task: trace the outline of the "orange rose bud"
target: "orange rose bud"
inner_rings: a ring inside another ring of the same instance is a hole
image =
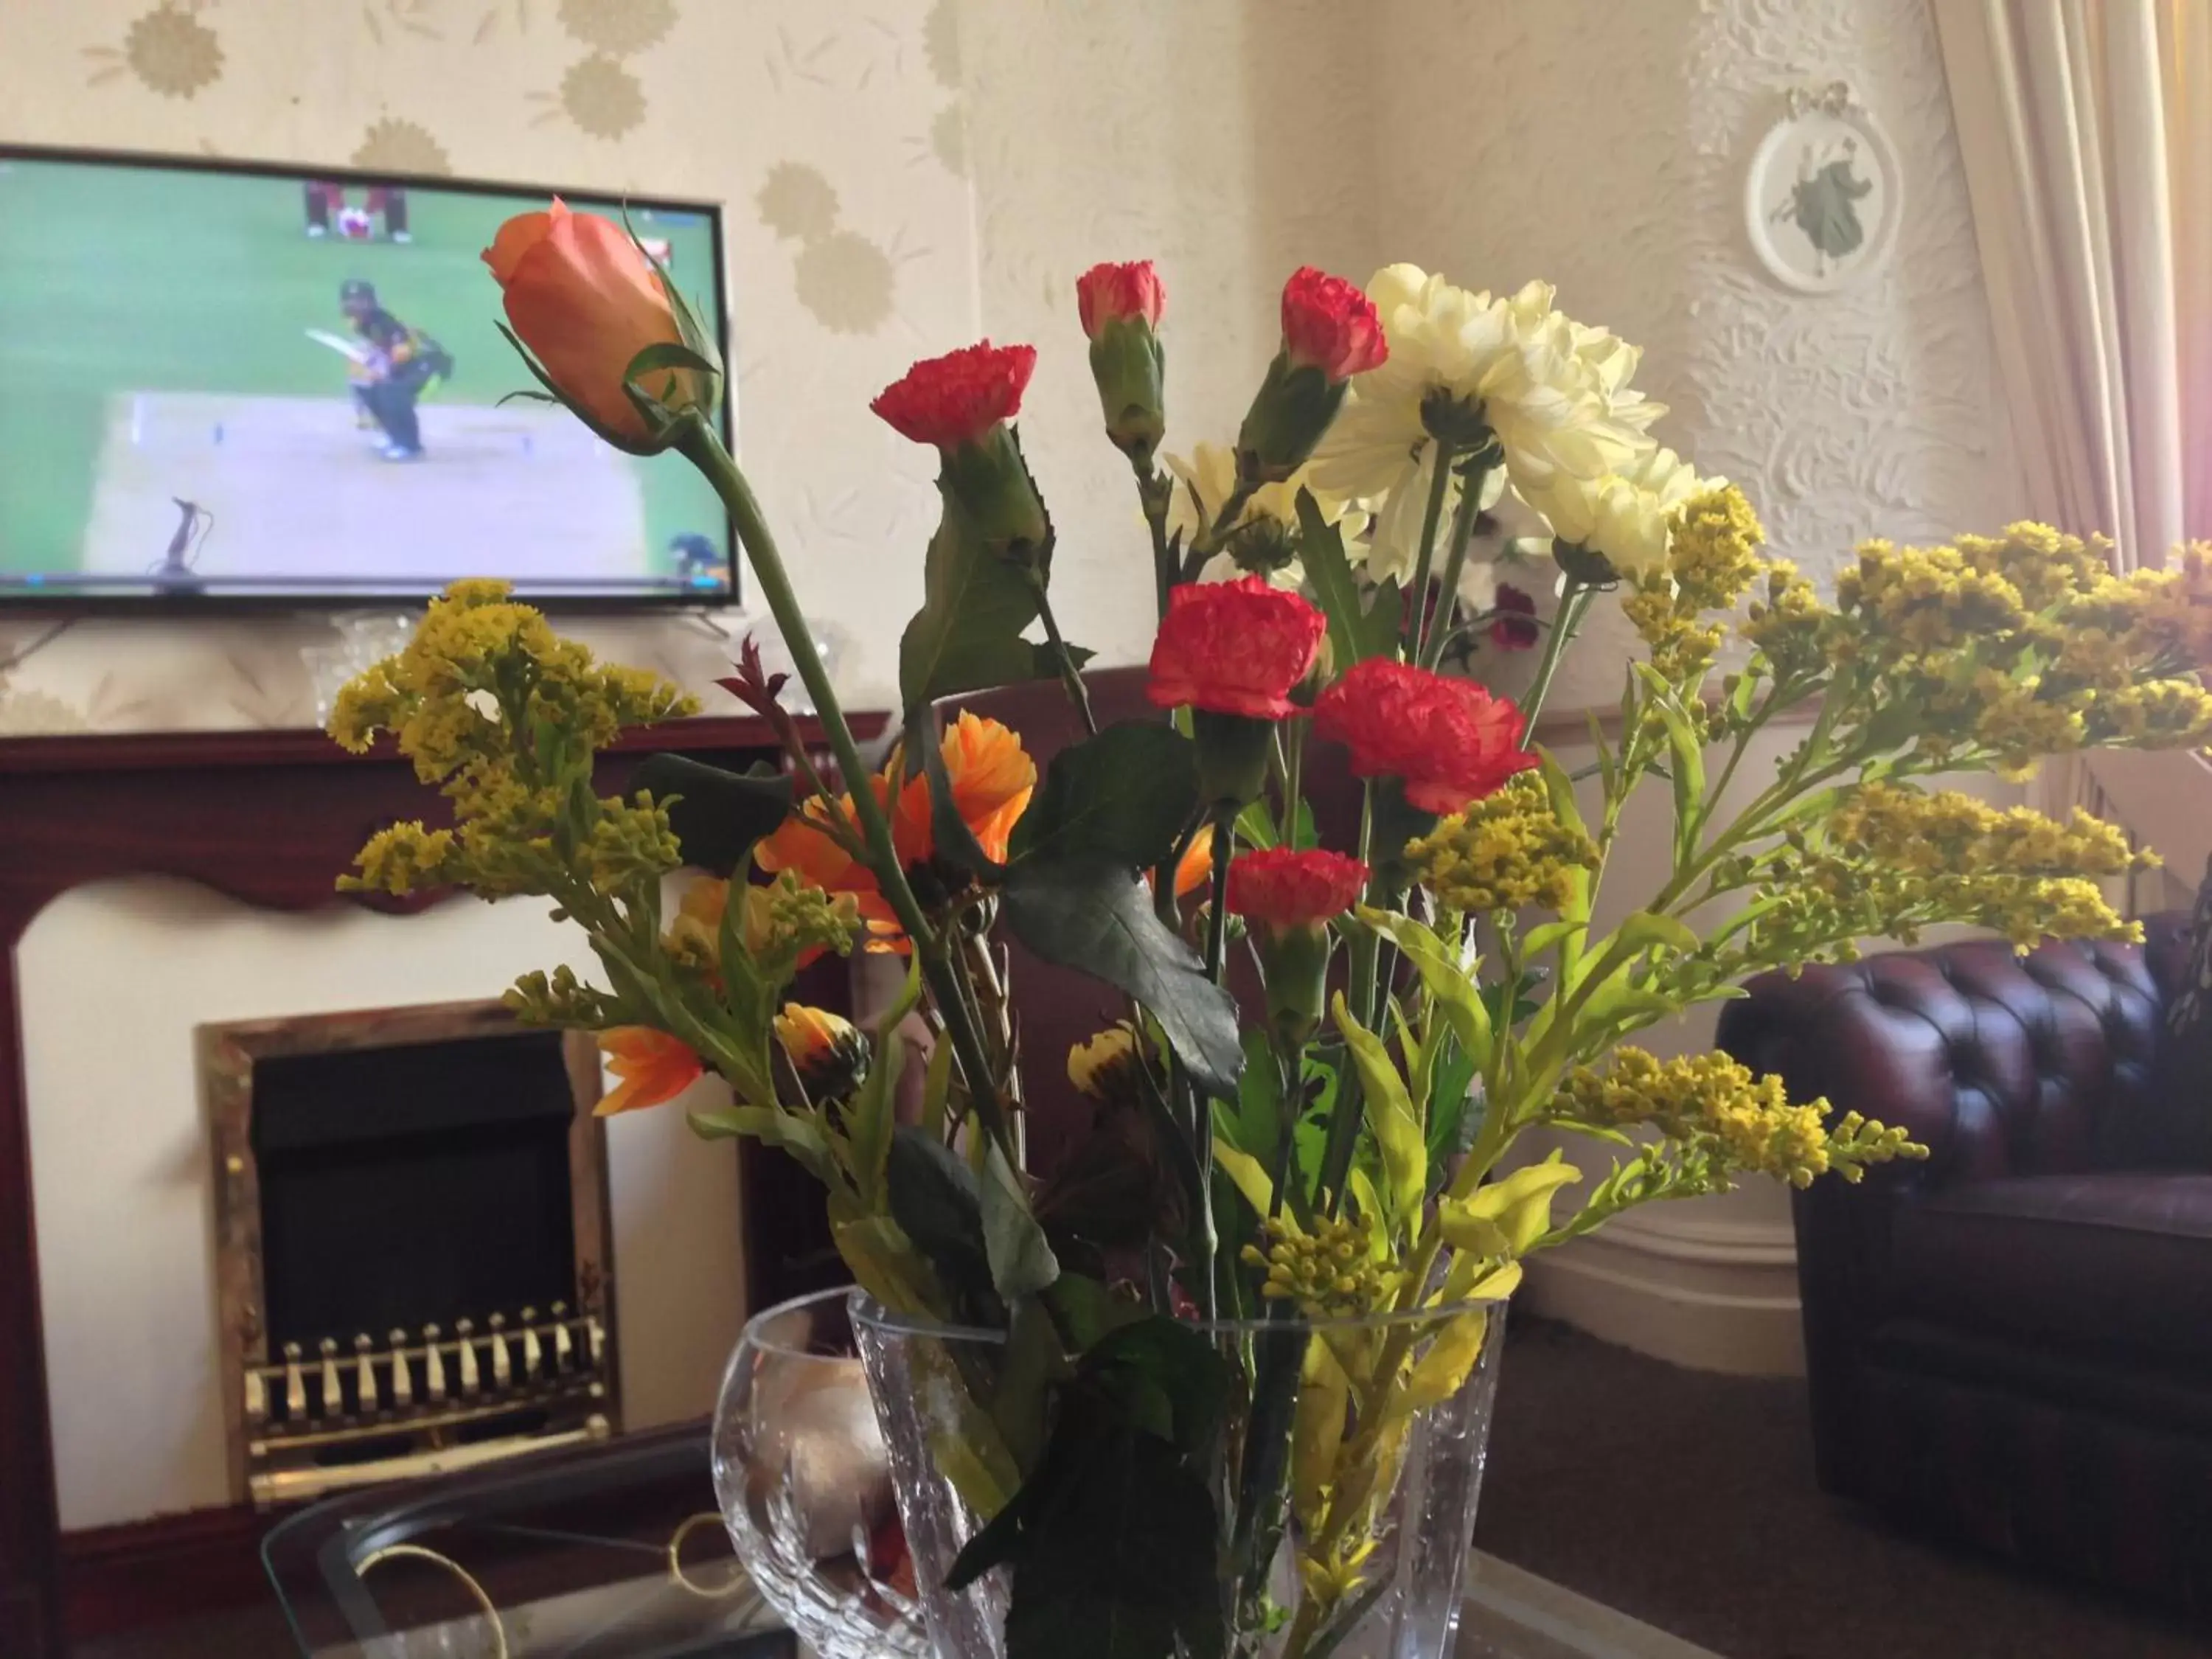
[[[1356,777],[1395,777],[1401,781],[1406,804],[1419,812],[1440,815],[1455,812],[1496,791],[1511,777],[1540,763],[1522,746],[1527,721],[1516,705],[1476,684],[1378,657],[1358,663],[1322,694],[1315,705],[1316,735],[1348,746]]]
[[[661,1104],[678,1097],[704,1073],[703,1062],[690,1047],[670,1035],[647,1027],[618,1027],[600,1033],[597,1042],[618,1084],[602,1097],[594,1110],[597,1115],[605,1116]]]
[[[632,361],[651,345],[684,345],[684,332],[659,274],[623,228],[599,216],[574,213],[556,198],[549,209],[507,220],[482,256],[502,289],[507,322],[562,397],[611,441],[635,450],[651,446],[656,436],[624,387]],[[711,409],[715,392],[711,375],[689,368],[655,371],[642,385],[671,410]]]

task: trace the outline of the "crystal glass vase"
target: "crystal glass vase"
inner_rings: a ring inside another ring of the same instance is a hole
[[[1217,1346],[1239,1381],[1211,1482],[1223,1532],[1279,1540],[1240,1591],[1224,1584],[1220,1654],[1235,1659],[1444,1659],[1452,1650],[1492,1416],[1506,1307],[1501,1301],[1361,1319],[1221,1321],[1193,1325]],[[961,1448],[1008,1356],[1004,1333],[945,1326],[892,1314],[855,1291],[851,1318],[885,1443],[921,1607],[936,1659],[1003,1659],[1012,1588],[1006,1569],[994,1571],[957,1594],[944,1588],[953,1559],[987,1520],[962,1497]],[[1279,1480],[1253,1482],[1249,1449],[1264,1419],[1285,1425]],[[1255,1396],[1273,1376],[1273,1401],[1255,1406]]]
[[[819,1659],[924,1658],[930,1651],[915,1603],[912,1569],[893,1499],[885,1443],[880,1433],[848,1315],[848,1291],[840,1289],[787,1301],[756,1315],[745,1326],[726,1371],[712,1429],[712,1472],[718,1500],[736,1553],[761,1595]]]

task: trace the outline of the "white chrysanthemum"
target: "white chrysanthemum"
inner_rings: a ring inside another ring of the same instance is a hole
[[[1524,500],[1545,517],[1557,538],[1601,555],[1616,573],[1629,577],[1663,566],[1669,549],[1669,520],[1674,509],[1712,481],[1704,480],[1671,449],[1654,446],[1596,478],[1583,479],[1561,471],[1540,485],[1519,490]]]
[[[1376,582],[1395,576],[1404,585],[1410,585],[1417,566],[1422,528],[1433,477],[1437,448],[1427,446],[1405,482],[1385,496],[1373,519],[1373,533],[1365,548],[1364,572]],[[1448,484],[1440,518],[1436,562],[1441,566],[1449,527],[1455,516],[1462,484],[1456,477]],[[1486,477],[1480,507],[1485,512],[1494,507],[1504,493],[1505,480],[1502,473],[1492,471]]]
[[[1167,453],[1161,458],[1177,481],[1167,516],[1168,529],[1186,548],[1216,520],[1237,487],[1237,460],[1232,448],[1201,441],[1188,459]],[[1358,541],[1368,526],[1368,514],[1314,486],[1307,467],[1287,480],[1260,486],[1247,501],[1229,533],[1258,524],[1272,523],[1294,532],[1297,526],[1297,498],[1300,489],[1312,489],[1324,520],[1339,526],[1350,551],[1357,557]],[[1200,570],[1200,581],[1229,580],[1244,573],[1225,550],[1212,556]],[[1268,574],[1273,586],[1294,590],[1304,586],[1304,574],[1301,562],[1294,558]]]
[[[1377,272],[1368,288],[1385,330],[1391,356],[1382,366],[1352,380],[1346,404],[1317,450],[1311,469],[1319,485],[1382,512],[1391,498],[1413,492],[1433,441],[1423,416],[1424,404],[1439,392],[1497,435],[1511,480],[1534,488],[1561,470],[1595,477],[1642,447],[1644,431],[1663,410],[1629,387],[1639,354],[1606,331],[1578,324],[1553,308],[1553,289],[1533,282],[1509,296],[1464,290],[1415,266],[1400,264]],[[1415,537],[1425,498],[1413,507]]]

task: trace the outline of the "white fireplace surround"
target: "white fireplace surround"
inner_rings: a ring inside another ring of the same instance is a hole
[[[216,1022],[487,998],[530,968],[588,967],[579,934],[549,920],[544,901],[451,902],[417,916],[390,917],[343,905],[305,915],[265,911],[172,879],[137,878],[92,884],[63,895],[34,920],[17,952],[40,1279],[61,1525],[66,1532],[227,1504],[230,1499],[216,1333],[212,1164],[194,1059],[193,1029]],[[744,1282],[738,1165],[732,1151],[691,1137],[680,1104],[611,1119],[607,1128],[617,1317],[627,1426],[635,1429],[696,1417],[710,1409],[722,1365],[743,1320]]]

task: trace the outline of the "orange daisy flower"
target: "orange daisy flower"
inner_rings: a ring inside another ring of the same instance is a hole
[[[633,1026],[611,1029],[599,1034],[598,1044],[618,1082],[595,1107],[596,1115],[605,1116],[664,1103],[684,1091],[705,1072],[700,1056],[678,1039],[653,1029]]]
[[[944,732],[939,750],[957,811],[985,854],[995,860],[1005,860],[1012,828],[1026,809],[1036,782],[1037,769],[1014,732],[999,721],[963,711]],[[894,841],[902,861],[908,866],[927,860],[935,852],[927,778],[919,775],[908,780],[902,790],[894,819]]]

